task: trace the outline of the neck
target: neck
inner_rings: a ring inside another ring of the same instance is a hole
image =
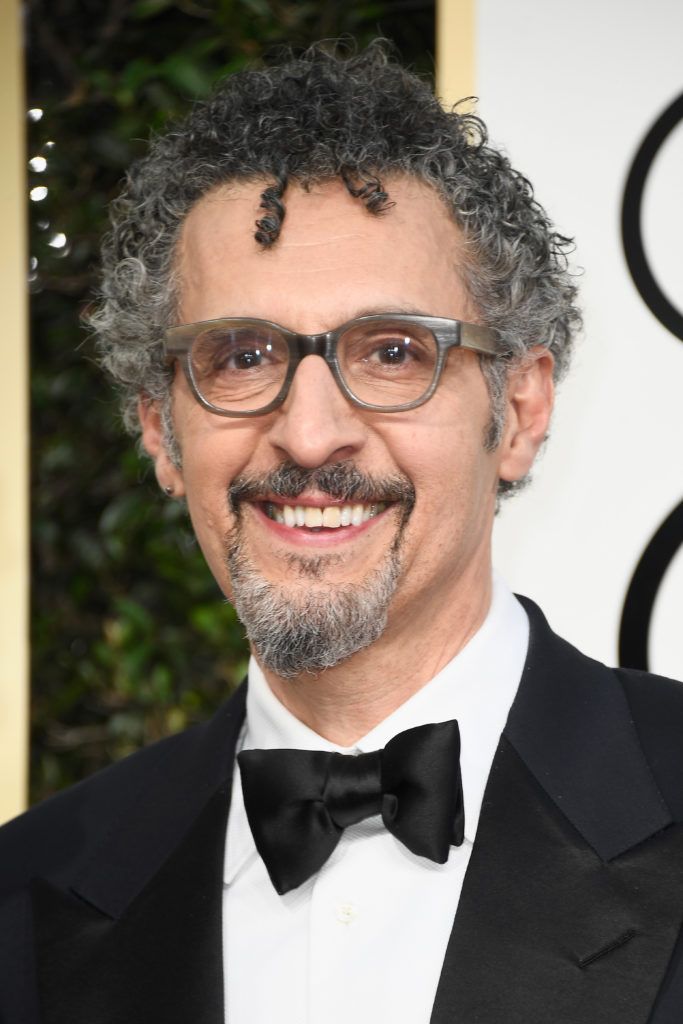
[[[340,746],[351,746],[387,717],[433,678],[467,644],[486,618],[491,602],[491,571],[488,565],[467,587],[460,585],[453,601],[436,610],[427,602],[422,613],[391,614],[387,627],[379,639],[340,664],[316,674],[304,673],[294,678],[284,679],[262,666],[266,680],[274,694],[291,713],[319,735]]]

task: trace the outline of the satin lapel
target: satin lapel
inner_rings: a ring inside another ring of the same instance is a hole
[[[169,1024],[223,1024],[223,1001],[221,953],[221,889],[223,850],[228,794],[220,789],[206,806],[184,840],[121,917],[113,919],[69,893],[55,889],[44,882],[35,883],[33,895],[35,912],[39,987],[45,1024],[147,1024],[154,1019]]]
[[[41,996],[42,1024],[145,1024],[157,1020],[172,1024],[223,1024],[222,923],[221,919],[223,856],[235,745],[243,716],[243,695],[192,738],[193,748],[184,746],[182,759],[171,757],[132,806],[129,821],[121,821],[94,854],[87,870],[68,887],[37,879],[32,892],[38,983]]]
[[[612,672],[583,656],[552,634],[536,607],[530,605],[531,641],[525,672],[489,777],[476,838],[434,1005],[431,1024],[604,1024],[646,1024],[666,970],[683,917],[683,830],[674,824],[645,762],[619,681]]]
[[[683,836],[679,828],[670,828],[606,865],[537,784],[508,742],[502,739],[489,781],[479,828],[446,956],[431,1020],[433,1024],[580,1024],[645,1024],[665,972],[679,928],[683,909]]]

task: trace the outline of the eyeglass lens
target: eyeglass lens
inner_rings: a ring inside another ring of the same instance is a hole
[[[290,360],[290,350],[286,339],[280,332],[267,326],[215,324],[196,336],[189,352],[195,384],[204,399],[221,410],[237,412],[258,410],[273,401],[283,386]],[[432,332],[423,326],[388,320],[350,326],[337,339],[337,361],[341,375],[350,392],[358,399],[369,404],[388,407],[407,404],[421,398],[431,386],[438,360],[438,346]]]

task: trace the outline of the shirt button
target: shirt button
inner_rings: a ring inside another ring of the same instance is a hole
[[[350,902],[342,902],[337,908],[337,912],[336,916],[338,921],[343,924],[348,925],[352,923],[358,916],[358,911],[354,904]]]

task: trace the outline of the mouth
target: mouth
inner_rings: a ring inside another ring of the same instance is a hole
[[[280,541],[300,547],[322,548],[335,547],[346,541],[352,541],[370,532],[374,533],[388,517],[397,517],[396,525],[401,532],[409,518],[415,503],[415,490],[409,479],[402,474],[377,476],[362,472],[350,463],[340,462],[311,470],[300,467],[293,463],[285,463],[259,476],[239,476],[232,481],[228,494],[229,505],[238,523],[244,508],[251,508],[260,522]]]
[[[319,532],[323,530],[337,530],[360,526],[384,512],[389,507],[387,502],[353,503],[337,503],[325,505],[290,504],[266,501],[257,503],[268,519],[284,526],[309,530],[313,532]]]

